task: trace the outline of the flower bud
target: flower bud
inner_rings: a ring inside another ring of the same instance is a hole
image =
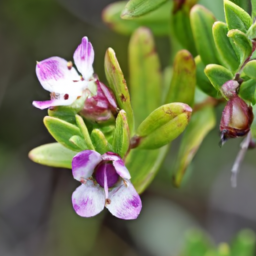
[[[115,98],[113,94],[107,86],[106,86],[98,80],[96,80],[97,90],[97,92],[95,96],[89,97],[85,100],[84,106],[80,113],[82,116],[89,120],[99,122],[103,122],[112,119],[117,112],[117,106]]]
[[[221,135],[221,139],[222,145],[228,138],[232,138],[241,137],[245,135],[250,131],[250,127],[253,120],[253,116],[252,107],[247,105],[243,100],[236,95],[232,97],[231,97],[224,109],[222,115],[220,126]]]
[[[230,80],[228,81],[222,85],[221,90],[222,93],[225,98],[229,99],[237,95],[237,92],[236,91],[239,86],[239,83],[237,81],[233,80]]]

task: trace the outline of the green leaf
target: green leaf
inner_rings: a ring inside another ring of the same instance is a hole
[[[138,17],[152,11],[156,9],[161,5],[167,1],[168,0],[130,0],[126,5],[121,15],[121,18],[126,19],[133,19],[134,17]]]
[[[122,11],[127,3],[127,1],[120,1],[111,4],[106,7],[103,12],[103,20],[110,28],[118,33],[126,35],[130,35],[138,28],[142,26],[146,26],[152,31],[154,35],[158,35],[160,36],[165,35],[169,35],[170,31],[170,16],[172,1],[168,1],[162,5],[157,9],[149,13],[137,18],[133,20],[123,20],[120,16]]]
[[[182,181],[184,175],[188,166],[191,162],[195,155],[202,142],[209,132],[211,130],[215,127],[216,121],[214,111],[212,107],[205,107],[192,115],[191,119],[183,136],[179,150],[178,156],[177,163],[173,180],[176,187],[179,187]]]
[[[202,60],[205,65],[207,64],[214,63],[219,63],[217,56],[217,53],[212,33],[212,26],[216,20],[212,13],[204,7],[200,5],[195,5],[191,10],[190,14],[190,18],[192,29],[197,51],[201,57]]]
[[[88,148],[84,140],[84,139],[79,136],[75,135],[76,136],[73,136],[68,140],[80,149],[80,150],[84,150],[88,149]]]
[[[119,108],[124,110],[126,112],[129,128],[131,132],[133,131],[134,123],[134,119],[133,112],[130,100],[130,97],[127,85],[125,79],[115,54],[114,50],[110,48],[109,47],[105,55],[105,62],[104,64],[105,68],[105,72],[108,82],[110,88],[111,88],[115,95]]]
[[[252,60],[248,62],[247,62],[243,69],[243,71],[247,76],[256,80],[256,60]]]
[[[131,175],[131,181],[135,188],[139,194],[143,192],[151,182],[154,178],[161,165],[163,161],[164,160],[169,148],[169,144],[159,149],[153,150],[149,150],[151,151],[145,150],[133,149],[129,154],[126,162],[126,166],[128,169]]]
[[[76,151],[80,151],[80,149],[71,142],[69,141],[72,136],[77,135],[81,137],[82,137],[82,135],[78,127],[74,125],[60,119],[53,117],[46,116],[43,121],[50,134],[52,135],[55,140],[64,146],[72,150]]]
[[[73,151],[72,151],[62,146],[61,144],[57,143],[50,143],[38,147],[34,149],[29,152],[29,158],[36,163],[48,166],[64,168],[67,168],[72,169],[71,165],[73,157],[78,153]]]
[[[178,116],[184,113],[189,112],[189,113],[193,110],[187,105],[183,103],[170,103],[161,106],[153,111],[140,125],[137,130],[137,134],[142,137],[146,136],[150,134],[156,130],[170,121],[174,119]]]
[[[231,72],[226,68],[222,66],[214,64],[209,64],[211,65],[207,65],[205,69],[205,73],[208,78],[217,91],[219,91],[222,85],[226,82],[233,79],[233,76]]]
[[[256,0],[251,0],[252,12],[252,20],[254,21],[256,17]]]
[[[237,5],[228,0],[224,0],[224,8],[226,21],[228,26],[229,30],[236,29],[237,29],[245,33],[246,33],[249,28],[252,24],[252,20],[249,14]]]
[[[240,65],[244,65],[243,64],[247,58],[251,55],[252,51],[252,43],[242,31],[235,29],[234,30],[230,30],[227,35],[230,37],[234,44],[236,48],[235,50],[239,56],[240,60]]]
[[[256,102],[256,81],[254,79],[250,79],[250,80],[244,82],[240,85],[239,92],[239,96],[243,98],[245,100],[250,102],[254,105]]]
[[[187,104],[191,106],[193,106],[194,101],[194,97],[196,82],[196,66],[192,55],[186,50],[182,50],[177,53],[174,61],[173,70],[173,74],[169,91],[166,98],[165,103],[174,102],[182,102]]]
[[[241,255],[248,256],[254,256],[255,254],[255,246],[256,238],[254,232],[250,230],[242,230],[233,241],[231,245],[231,251],[230,255],[235,256],[243,256]]]
[[[252,25],[247,32],[246,35],[250,40],[254,40],[256,37],[256,23],[252,24]]]
[[[138,147],[142,149],[155,149],[163,146],[167,144],[173,140],[183,132],[187,125],[189,121],[191,115],[192,109],[188,105],[181,103],[171,103],[162,106],[152,112],[141,124],[138,128],[137,135],[139,139]]]
[[[240,0],[229,0],[231,1],[235,4],[240,7],[248,13],[250,12],[250,1]]]
[[[52,109],[49,108],[48,111],[48,115],[54,117],[58,118],[67,122],[74,124],[76,124],[76,118],[75,120],[76,111],[72,108],[65,106],[57,106]]]
[[[157,53],[156,53],[154,40],[151,33],[149,29],[145,28],[139,28],[135,32],[131,38],[129,46],[129,59],[130,81],[130,87],[132,103],[133,109],[136,109],[135,116],[135,120],[137,125],[141,123],[146,117],[150,113],[156,108],[160,105],[161,98],[161,94],[162,80],[160,70],[160,62]]]
[[[215,22],[212,29],[213,33],[213,35],[216,47],[218,51],[221,62],[228,68],[235,72],[238,69],[239,65],[239,60],[233,47],[231,40],[227,37],[228,29],[226,24],[222,22]]]
[[[177,6],[176,9],[174,4],[173,15],[171,15],[171,23],[172,31],[175,36],[183,48],[187,49],[194,57],[197,53],[197,52],[194,40],[191,26],[190,21],[190,10],[192,6],[187,7],[187,2],[185,2],[181,7],[177,9]]]
[[[82,134],[85,141],[85,142],[87,149],[94,150],[94,147],[91,140],[87,127],[82,117],[78,115],[75,116],[76,120],[76,123],[80,130]]]
[[[198,88],[199,88],[205,93],[212,97],[216,97],[218,96],[218,92],[213,86],[210,82],[206,75],[204,71],[206,66],[204,64],[202,61],[200,56],[198,56],[195,58],[196,68],[196,80]]]
[[[113,139],[113,151],[119,155],[123,158],[126,154],[129,148],[130,142],[130,133],[128,125],[125,111],[121,110],[118,115],[116,121],[116,128],[114,132]]]
[[[101,154],[103,154],[109,151],[113,151],[112,147],[111,146],[108,142],[105,136],[101,130],[97,129],[93,129],[92,133],[91,134],[91,138],[96,151],[100,153]]]

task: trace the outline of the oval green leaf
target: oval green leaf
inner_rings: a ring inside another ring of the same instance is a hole
[[[226,82],[233,79],[233,76],[231,72],[226,68],[222,66],[214,64],[209,64],[211,65],[207,65],[205,69],[205,73],[208,78],[217,91],[219,91],[222,85]]]
[[[248,62],[247,62],[243,69],[243,71],[247,76],[256,80],[256,60],[252,60]]]
[[[193,36],[190,20],[190,10],[192,6],[188,6],[187,0],[181,7],[174,5],[173,12],[171,16],[171,25],[172,31],[175,36],[179,42],[182,46],[184,48],[188,50],[194,57],[197,53],[197,52]]]
[[[182,181],[184,175],[188,166],[194,157],[196,153],[202,142],[211,129],[213,129],[216,123],[214,111],[212,107],[206,107],[193,114],[185,132],[184,133],[179,150],[178,157],[176,163],[175,172],[173,180],[175,187],[179,187]]]
[[[130,35],[138,28],[142,26],[146,26],[152,31],[154,35],[162,36],[163,35],[169,35],[170,31],[170,16],[172,1],[168,1],[161,6],[157,9],[149,13],[137,18],[133,20],[125,20],[120,17],[122,11],[127,3],[126,1],[119,1],[121,2],[116,2],[109,5],[104,9],[102,16],[104,21],[110,28],[118,33],[126,35]]]
[[[155,49],[155,45],[153,37],[149,29],[145,28],[139,28],[135,32],[131,38],[129,45],[129,60],[130,82],[130,87],[132,103],[133,109],[137,109],[134,113],[136,125],[140,124],[150,113],[160,105],[161,98],[161,94],[162,80],[160,70],[160,62],[157,53]]]
[[[206,67],[202,61],[200,56],[198,56],[195,58],[196,68],[196,81],[198,88],[200,88],[203,92],[212,97],[218,97],[218,92],[213,86],[205,74],[204,69],[205,71],[205,67]]]
[[[228,0],[224,0],[224,8],[226,21],[228,26],[229,30],[236,29],[237,29],[245,33],[246,33],[252,24],[252,20],[249,14],[237,5]]]
[[[251,55],[252,51],[252,43],[247,37],[244,33],[237,29],[233,29],[235,30],[230,30],[227,35],[230,37],[234,44],[236,48],[235,50],[240,59],[240,65],[243,65],[246,59]]]
[[[82,135],[79,128],[78,127],[74,125],[57,118],[53,117],[46,116],[43,121],[50,134],[52,135],[55,140],[64,146],[72,150],[76,151],[80,151],[80,148],[75,145],[71,142],[69,141],[72,136],[76,135],[82,137]]]
[[[39,164],[40,164],[53,167],[65,168],[72,169],[71,165],[73,157],[78,153],[73,151],[72,151],[62,146],[61,144],[57,143],[50,143],[38,147],[34,149],[29,152],[29,158],[33,161]]]
[[[119,155],[123,158],[126,154],[129,148],[130,142],[130,134],[129,127],[127,121],[126,114],[124,110],[121,110],[118,115],[116,121],[116,127],[113,136],[113,151]]]
[[[93,129],[92,133],[91,134],[91,138],[96,151],[100,153],[101,154],[103,154],[109,151],[113,151],[112,147],[111,146],[106,138],[104,134],[101,130],[97,129]]]
[[[239,64],[239,59],[233,47],[233,43],[231,42],[230,38],[227,37],[228,29],[226,24],[222,22],[215,22],[212,29],[213,33],[213,35],[216,47],[218,51],[221,62],[228,68],[232,70],[234,72],[238,69],[240,62]]]
[[[87,149],[94,150],[94,147],[91,140],[87,127],[82,117],[78,115],[75,116],[77,126],[78,126],[83,136]]]
[[[104,61],[105,72],[109,85],[110,89],[111,88],[115,95],[119,108],[124,110],[126,113],[130,131],[132,132],[133,131],[134,123],[134,119],[133,112],[130,100],[130,97],[126,81],[123,74],[113,49],[109,48],[106,53],[105,56],[105,63]]]
[[[138,148],[143,149],[154,149],[159,148],[169,143],[181,134],[184,130],[189,122],[192,110],[188,105],[180,103],[171,103],[173,104],[168,104],[160,107],[150,114],[148,118],[144,121],[143,121],[141,125],[138,129],[138,135],[139,141]],[[177,107],[179,114],[173,113],[172,110],[175,112]],[[179,104],[183,105],[181,107],[177,105]],[[181,108],[184,111],[180,113]]]
[[[193,34],[198,54],[200,55],[202,60],[205,65],[212,63],[219,63],[217,56],[217,53],[212,33],[212,26],[216,20],[212,13],[204,7],[200,5],[196,5],[191,9],[190,16],[190,20]]]
[[[74,124],[76,124],[76,118],[75,120],[76,111],[72,108],[65,106],[57,106],[52,109],[49,108],[48,111],[48,115],[54,117],[58,118],[67,122]]]
[[[193,107],[196,82],[196,67],[195,62],[192,55],[186,50],[181,50],[176,54],[173,67],[173,71],[172,78],[170,86],[168,93],[166,97],[165,103],[176,102],[182,102],[187,104]]]
[[[121,15],[121,18],[126,19],[133,19],[134,17],[138,17],[143,15],[156,9],[161,5],[165,3],[168,0],[130,0],[126,5]]]
[[[254,105],[256,102],[256,81],[253,79],[249,79],[249,80],[242,83],[239,88],[239,96],[245,100],[250,102]]]
[[[139,194],[143,192],[152,181],[153,180],[163,161],[168,151],[169,147],[169,145],[167,145],[159,149],[153,150],[145,150],[133,149],[130,153],[128,157],[126,162],[126,166],[128,169],[131,175],[131,181],[135,188]]]

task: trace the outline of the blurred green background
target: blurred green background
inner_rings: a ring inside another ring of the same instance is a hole
[[[46,111],[41,111],[32,107],[31,101],[48,99],[48,93],[42,89],[35,75],[35,62],[53,56],[60,56],[68,60],[72,59],[73,52],[83,36],[88,36],[94,47],[96,56],[94,68],[101,80],[105,81],[103,62],[106,49],[111,46],[115,51],[124,73],[128,79],[127,48],[130,36],[118,35],[109,29],[101,20],[102,11],[112,0],[0,0],[0,171],[0,255],[7,256],[64,256],[68,255],[83,256],[87,255],[126,256],[180,256],[185,242],[186,233],[192,228],[203,229],[211,238],[213,243],[229,242],[240,229],[249,228],[256,231],[256,152],[252,150],[248,152],[239,174],[238,187],[233,189],[230,184],[230,171],[239,148],[240,140],[230,140],[223,148],[219,147],[219,132],[217,126],[205,139],[189,169],[182,187],[177,189],[172,186],[172,172],[177,152],[178,139],[174,142],[162,167],[151,186],[142,195],[143,207],[141,215],[134,221],[123,221],[115,218],[106,210],[95,218],[85,219],[76,215],[71,206],[71,194],[78,184],[73,178],[70,170],[49,168],[31,162],[27,156],[29,150],[39,145],[53,141],[43,125],[42,118],[46,115]],[[156,43],[163,70],[176,53],[170,46],[168,37],[156,37]],[[199,2],[211,10],[219,20],[224,20],[222,0],[204,0]],[[217,110],[219,122],[223,106],[219,106]]]

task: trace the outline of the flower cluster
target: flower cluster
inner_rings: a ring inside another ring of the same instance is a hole
[[[73,56],[76,69],[73,66],[72,62],[69,62],[59,57],[52,57],[36,63],[36,74],[43,88],[50,92],[51,99],[47,101],[34,101],[33,105],[40,109],[44,109],[49,108],[53,109],[57,106],[65,106],[74,107],[77,100],[82,98],[82,104],[77,112],[87,120],[100,123],[114,118],[118,111],[118,107],[114,96],[110,89],[97,79],[93,69],[94,51],[92,45],[85,36],[75,51]],[[138,194],[130,181],[131,176],[120,156],[112,152],[108,152],[102,155],[93,150],[84,150],[79,153],[73,158],[72,165],[72,172],[75,179],[82,183],[75,191],[72,196],[73,207],[77,214],[83,217],[89,217],[94,216],[103,210],[104,206],[115,216],[122,219],[134,219],[138,217],[142,207],[142,203]]]

